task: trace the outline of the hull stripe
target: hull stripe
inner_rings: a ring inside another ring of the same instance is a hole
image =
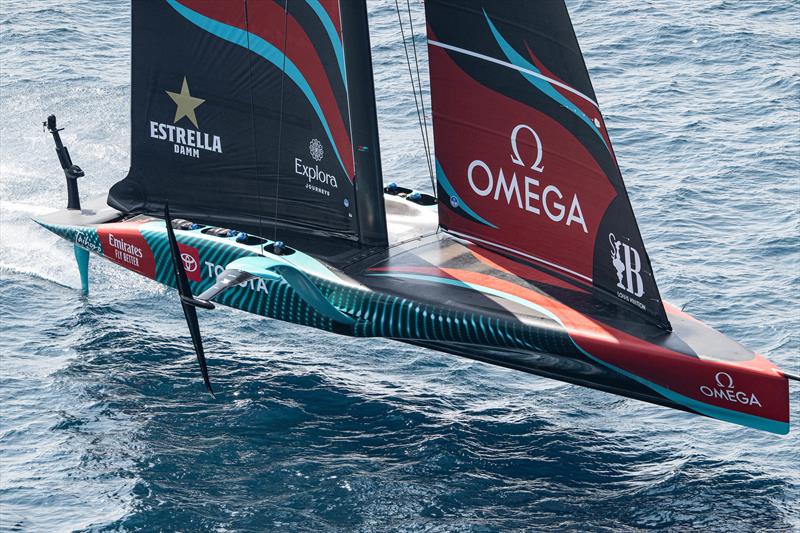
[[[680,394],[600,359],[585,350],[570,337],[573,345],[584,355],[594,361],[606,367],[646,386],[662,396],[676,403],[707,416],[758,429],[780,434],[786,434],[789,430],[789,424],[708,404]],[[567,331],[566,327],[559,317],[547,309],[532,302],[506,292],[459,280],[419,274],[401,273],[372,273],[371,276],[394,277],[444,284],[465,288],[500,297],[514,302],[534,310],[552,319],[558,323]]]

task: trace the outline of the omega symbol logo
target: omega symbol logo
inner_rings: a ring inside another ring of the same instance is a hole
[[[609,233],[609,242],[611,246],[611,253],[612,263],[616,271],[618,280],[617,287],[637,297],[641,297],[644,293],[644,286],[640,271],[641,269],[641,261],[640,256],[636,249],[623,242],[616,239],[613,233]]]
[[[183,262],[185,270],[188,272],[194,272],[197,270],[198,266],[197,262],[191,254],[187,253],[182,253],[181,258]]]
[[[732,390],[734,388],[734,384],[733,379],[731,375],[725,372],[718,372],[715,377],[716,383],[719,387],[727,388]]]
[[[534,128],[526,124],[518,124],[510,131],[510,160],[513,166],[505,166],[499,161],[499,153],[495,152],[488,163],[481,159],[474,159],[466,168],[467,183],[475,195],[496,203],[496,207],[503,210],[515,208],[520,211],[512,216],[539,217],[545,223],[553,222],[589,234],[588,227],[580,203],[577,191],[563,190],[553,180],[553,176],[545,176],[543,160],[544,152],[542,139]],[[461,196],[460,201],[463,205],[469,198]],[[451,198],[451,206],[455,207]],[[461,206],[467,211],[466,205]]]
[[[512,162],[520,166],[526,166],[519,152],[517,141],[517,137],[521,130],[529,131],[532,136],[536,146],[536,156],[534,161],[530,168],[535,171],[541,173],[544,169],[541,164],[543,154],[542,143],[538,134],[533,128],[525,124],[518,124],[512,131],[510,139],[512,151],[511,158]]]
[[[315,161],[319,162],[323,159],[324,155],[324,149],[322,143],[317,139],[315,138],[310,141],[309,146],[309,151],[311,156]]]

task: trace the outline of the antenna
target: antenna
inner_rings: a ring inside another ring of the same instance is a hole
[[[59,132],[64,128],[57,128],[56,121],[56,116],[51,114],[42,124],[53,136],[59,161],[64,172],[67,181],[68,203],[67,209],[72,210],[81,210],[77,180],[85,175],[84,171],[78,166],[72,163],[67,147],[63,145]]]

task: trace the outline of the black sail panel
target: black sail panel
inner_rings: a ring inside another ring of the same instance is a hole
[[[125,211],[160,213],[166,200],[175,214],[195,220],[238,228],[260,228],[267,237],[280,237],[281,227],[355,240],[359,239],[354,160],[339,0],[279,0],[208,2],[197,0],[166,0],[162,2],[133,2],[133,48],[131,169],[128,176],[111,189],[108,203]]]
[[[165,201],[169,201],[173,213],[213,220],[224,219],[230,203],[243,213],[258,214],[258,197],[252,194],[256,173],[250,82],[249,55],[247,49],[202,31],[167,2],[134,2],[132,10],[131,164],[129,175],[110,190],[109,204],[127,212],[162,212]],[[225,2],[216,15],[232,25],[246,25],[245,2]]]
[[[640,312],[644,318],[670,328],[649,260],[566,7],[562,0],[527,1],[523,0],[426,0],[426,10],[440,223],[448,231],[534,263]]]
[[[250,48],[252,52],[254,112],[260,179],[274,187],[264,205],[268,210],[267,217],[277,214],[278,221],[295,227],[299,224],[345,235],[357,235],[357,221],[355,208],[354,169],[340,26],[338,20],[338,2],[311,2],[291,0],[287,2],[262,1],[248,3]],[[283,72],[272,84],[271,72]],[[278,143],[277,149],[271,145],[273,141]]]

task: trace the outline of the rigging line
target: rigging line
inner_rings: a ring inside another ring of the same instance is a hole
[[[344,81],[347,105],[347,122],[350,140],[350,153],[352,157],[353,165],[353,200],[351,204],[355,219],[359,240],[362,233],[361,223],[358,214],[358,201],[356,201],[359,182],[357,178],[359,174],[359,164],[356,155],[356,146],[355,135],[352,117],[352,108],[350,96],[350,87],[346,80]],[[342,1],[338,3],[338,13],[340,24],[340,37],[343,48],[346,41],[342,13]],[[347,71],[347,54],[342,53],[342,61],[344,66],[345,78]],[[380,176],[381,181],[384,176]]]
[[[426,140],[424,131],[424,127],[417,97],[416,88],[414,84],[414,79],[407,45],[398,0],[395,0],[397,14],[407,62],[408,70],[411,81],[412,91],[414,98],[416,110],[426,157],[431,182],[434,183],[433,173],[433,169],[430,158],[430,154],[427,148]]]
[[[281,70],[281,81],[280,102],[278,143],[277,152],[277,168],[276,183],[275,200],[273,241],[277,241],[278,217],[279,194],[280,178],[280,168],[282,144],[282,136],[283,130],[282,126],[284,113],[284,83],[286,75],[287,46],[288,34],[288,4],[289,0],[284,0],[284,39],[282,52],[283,54],[283,64]]]
[[[416,89],[414,85],[414,79],[411,68],[410,59],[406,42],[402,21],[400,18],[400,10],[397,0],[395,0],[400,25],[410,78],[415,99],[415,104],[418,117],[423,145],[425,152],[433,194],[437,194],[433,174],[433,167],[431,153],[427,133],[426,121],[421,118],[425,116],[423,95],[419,75],[419,70],[416,52],[416,47],[414,41],[413,24],[411,17],[410,5],[407,0],[408,11],[411,28],[411,40],[414,51],[418,82],[420,88],[419,99],[419,104],[417,101]]]
[[[248,54],[248,73],[250,88],[251,112],[250,111],[254,154],[256,170],[256,186],[258,198],[258,225],[259,237],[263,237],[265,233],[263,225],[263,197],[261,193],[261,183],[258,160],[257,139],[255,119],[254,89],[252,72],[253,62],[252,54]],[[251,51],[250,42],[249,19],[249,9],[248,0],[245,0],[244,6],[245,10],[245,23],[247,30],[247,49]],[[261,246],[261,251],[263,255],[264,244],[262,241]]]
[[[414,58],[417,76],[417,81],[420,97],[420,106],[422,110],[422,116],[424,127],[423,131],[424,135],[424,142],[429,166],[429,170],[433,192],[433,196],[437,197],[437,188],[433,176],[433,170],[432,166],[433,156],[428,132],[427,119],[425,108],[424,94],[422,88],[420,71],[415,39],[415,34],[413,26],[413,20],[410,5],[410,0],[406,0],[410,26],[412,49],[414,54]]]

